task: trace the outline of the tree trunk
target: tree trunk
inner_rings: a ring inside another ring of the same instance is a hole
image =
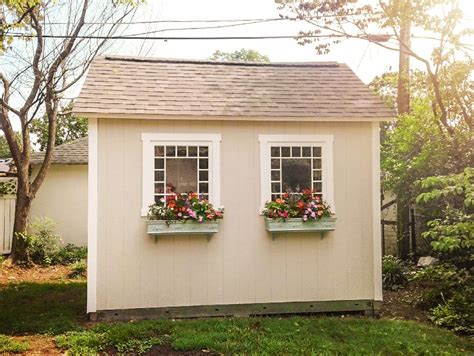
[[[16,199],[15,216],[13,232],[12,243],[12,253],[10,257],[13,263],[22,262],[27,262],[29,259],[26,242],[19,234],[25,233],[27,231],[28,217],[30,212],[32,199],[25,194],[20,190],[18,191]]]
[[[400,26],[399,53],[399,69],[397,93],[397,111],[399,115],[410,113],[410,56],[408,52],[411,45],[410,36],[411,38],[411,20],[407,17],[403,17]],[[410,234],[409,227],[409,198],[397,199],[397,238],[398,242],[397,246],[399,257],[406,260],[409,256],[410,250],[410,243],[409,238]],[[403,11],[406,14],[410,14],[411,0],[406,0]]]

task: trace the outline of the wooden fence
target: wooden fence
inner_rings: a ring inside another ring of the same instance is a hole
[[[15,178],[0,177],[0,254],[9,254],[11,251],[11,247],[13,232],[14,216],[15,212],[16,194],[15,196],[17,182]]]

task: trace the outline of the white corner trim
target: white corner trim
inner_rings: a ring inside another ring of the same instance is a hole
[[[373,122],[372,125],[372,182],[372,200],[373,216],[372,220],[373,226],[373,242],[374,284],[374,300],[378,301],[382,301],[383,297],[382,290],[382,257],[381,232],[380,191],[380,126],[379,122]]]
[[[260,165],[261,187],[261,203],[260,210],[264,208],[265,203],[271,199],[270,174],[271,174],[270,163],[270,145],[299,144],[320,144],[322,148],[323,191],[324,200],[331,206],[332,213],[336,212],[334,193],[334,172],[333,153],[334,135],[259,135],[258,138],[260,145]]]
[[[200,134],[178,133],[142,133],[141,137],[143,145],[143,157],[142,196],[142,200],[141,217],[147,216],[149,206],[154,203],[153,179],[154,171],[154,146],[158,144],[168,145],[166,144],[177,145],[182,144],[191,145],[208,144],[210,149],[209,156],[210,163],[209,168],[209,172],[211,179],[209,179],[209,201],[216,207],[220,207],[220,150],[221,134]]]
[[[87,271],[87,312],[92,313],[97,311],[97,269],[98,259],[97,246],[98,242],[97,239],[98,233],[97,229],[98,211],[98,126],[96,118],[89,118],[88,151],[88,232],[88,253],[87,262],[88,266]]]

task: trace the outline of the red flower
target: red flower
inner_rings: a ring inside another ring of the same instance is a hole
[[[297,205],[297,208],[301,210],[304,209],[305,204],[303,203],[305,202],[299,201],[298,201],[296,205]]]

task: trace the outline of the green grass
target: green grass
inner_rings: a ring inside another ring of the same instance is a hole
[[[57,334],[76,329],[80,326],[80,322],[84,317],[85,313],[86,293],[86,282],[63,282],[61,283],[27,283],[11,284],[7,286],[0,286],[0,334],[15,335],[38,333],[36,334]]]
[[[23,352],[28,351],[29,347],[29,344],[27,343],[14,340],[12,338],[5,335],[0,335],[0,354],[9,353],[19,353]]]
[[[461,338],[448,331],[407,321],[379,320],[360,318],[311,317],[269,318],[221,318],[173,321],[169,320],[147,321],[109,324],[103,323],[84,331],[70,332],[55,338],[56,342],[59,347],[74,354],[94,353],[113,349],[122,352],[142,353],[148,350],[154,345],[170,344],[177,351],[207,350],[227,354],[313,354],[317,353],[340,354],[461,354],[474,351],[474,346],[466,339]]]
[[[413,322],[383,319],[379,320],[360,317],[345,318],[329,317],[300,317],[278,318],[274,317],[246,318],[222,318],[183,320],[162,320],[116,323],[100,323],[87,330],[83,325],[85,315],[86,287],[85,282],[59,282],[55,283],[23,283],[0,287],[0,334],[12,335],[37,334],[54,334],[57,346],[74,354],[92,354],[104,351],[141,354],[155,347],[162,347],[164,351],[187,351],[206,350],[226,354],[370,354],[453,354],[474,353],[474,345],[467,339],[458,337],[449,331]],[[28,345],[0,335],[0,352],[22,352]]]

